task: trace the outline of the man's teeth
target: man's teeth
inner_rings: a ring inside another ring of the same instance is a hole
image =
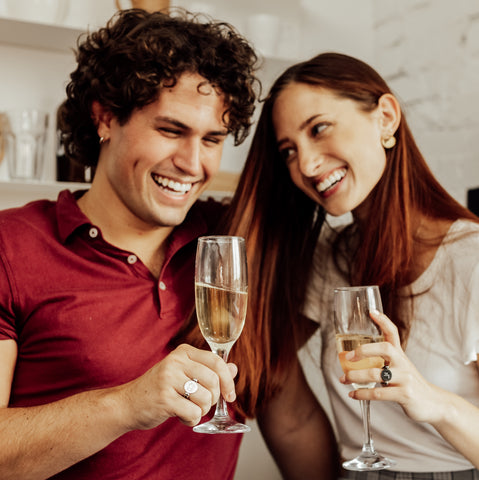
[[[341,180],[346,174],[346,170],[345,168],[343,169],[337,170],[333,172],[330,176],[318,184],[317,189],[320,193],[322,193],[330,188],[335,184]]]
[[[163,177],[157,175],[153,175],[153,178],[157,184],[178,193],[187,193],[192,187],[192,183],[182,183]]]

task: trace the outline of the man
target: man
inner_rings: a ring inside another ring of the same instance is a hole
[[[175,16],[132,10],[119,13],[115,20],[87,37],[79,46],[77,61],[59,117],[66,152],[71,159],[96,169],[89,191],[61,192],[56,202],[38,201],[0,214],[0,479],[11,479],[170,479],[232,479],[242,435],[204,435],[193,432],[191,426],[198,424],[222,394],[228,402],[234,402],[236,365],[226,364],[201,341],[192,314],[194,307],[194,262],[197,237],[222,231],[217,225],[224,207],[213,201],[197,201],[219,169],[224,140],[230,132],[239,144],[248,133],[255,102],[255,55],[248,43],[226,24],[199,21],[179,13]],[[275,378],[277,395],[264,406],[257,396],[265,386],[254,356],[268,363],[268,339],[254,334],[254,321],[236,356],[243,379],[232,411],[240,419],[261,409],[260,425],[285,478],[333,478],[335,445],[333,435],[317,436],[325,419],[296,362],[292,362],[286,378]],[[255,407],[248,406],[255,371]]]
[[[77,69],[72,73],[61,115],[65,147],[70,157],[97,170],[89,192],[61,192],[57,202],[42,201],[0,213],[0,445],[0,479],[81,479],[232,478],[242,435],[200,435],[189,427],[198,423],[223,393],[227,401],[235,400],[235,365],[227,365],[209,350],[182,345],[173,350],[168,344],[194,308],[193,281],[195,238],[212,231],[219,216],[219,204],[197,201],[219,169],[224,139],[231,132],[239,143],[248,133],[255,98],[254,53],[250,46],[229,26],[140,11],[124,11],[104,29],[92,34],[79,46]],[[185,383],[194,379],[198,389],[185,397]]]

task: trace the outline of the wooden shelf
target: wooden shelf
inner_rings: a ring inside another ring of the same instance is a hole
[[[239,179],[240,173],[229,172],[225,171],[220,171],[212,181],[209,188],[209,191],[221,192],[230,193],[234,193]]]

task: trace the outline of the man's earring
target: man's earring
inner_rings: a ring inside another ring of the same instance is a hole
[[[381,140],[382,146],[386,149],[390,149],[394,147],[396,143],[396,139],[394,135],[389,136],[391,137],[383,138]]]

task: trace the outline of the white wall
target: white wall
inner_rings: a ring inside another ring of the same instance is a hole
[[[249,21],[255,14],[266,13],[276,17],[280,25],[274,52],[266,58],[259,52],[264,64],[261,74],[264,92],[268,91],[272,81],[288,66],[298,61],[305,60],[323,51],[332,50],[351,53],[369,62],[373,57],[372,0],[336,0],[332,2],[324,0],[244,0],[240,1],[208,0],[173,0],[172,5],[207,13],[212,16],[231,23],[242,33],[247,36],[250,32]],[[233,172],[240,172],[251,141],[251,135],[240,147],[232,147],[231,138],[227,141],[222,163],[222,169]],[[254,43],[254,36],[249,39]],[[259,108],[255,116],[259,115]]]
[[[479,2],[475,0],[461,0],[454,2],[447,0],[374,0],[375,64],[404,105],[408,120],[419,146],[437,178],[458,201],[466,204],[466,189],[479,186],[479,117],[477,113],[479,106]]]

